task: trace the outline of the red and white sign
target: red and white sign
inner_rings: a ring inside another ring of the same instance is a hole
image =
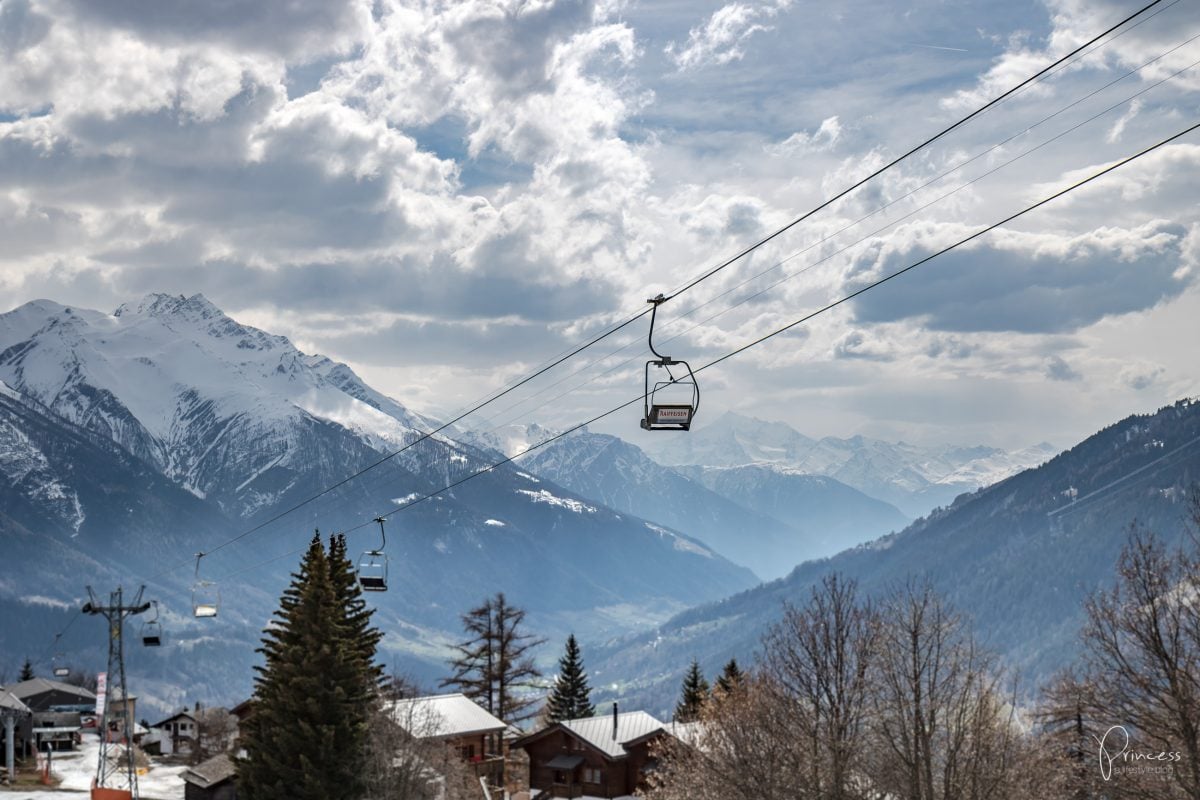
[[[104,713],[106,702],[107,673],[103,672],[97,674],[96,710],[95,712],[98,717],[102,717]]]

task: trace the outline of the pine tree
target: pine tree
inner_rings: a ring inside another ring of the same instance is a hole
[[[689,722],[697,720],[701,710],[709,697],[710,691],[708,682],[704,677],[697,660],[693,659],[688,671],[683,680],[680,699],[676,706],[674,713],[674,720],[680,722]]]
[[[23,682],[24,681],[31,680],[36,677],[33,668],[31,661],[27,658],[24,662],[19,675],[19,680]]]
[[[533,716],[532,708],[538,699],[532,696],[521,696],[520,689],[531,687],[533,679],[541,676],[534,664],[530,651],[546,641],[523,632],[521,627],[526,615],[525,611],[508,603],[505,594],[501,592],[461,616],[467,640],[454,646],[457,656],[450,662],[455,674],[441,682],[441,686],[453,686],[505,722],[513,724]]]
[[[724,667],[722,673],[717,679],[714,692],[719,692],[723,695],[727,695],[742,686],[744,681],[744,674],[737,663],[736,658],[731,658]]]
[[[367,722],[379,669],[372,664],[379,633],[369,627],[370,612],[354,603],[354,590],[346,584],[344,542],[331,543],[328,555],[316,535],[289,587],[285,590],[271,627],[264,631],[261,649],[265,663],[257,668],[253,713],[245,722],[241,740],[247,756],[238,763],[239,794],[250,800],[321,800],[355,800],[365,795],[362,764],[366,752]]]
[[[565,652],[559,661],[559,672],[556,678],[554,687],[547,701],[547,719],[552,722],[582,718],[594,716],[596,710],[590,701],[590,690],[584,670],[579,646],[574,635],[570,634],[567,640]]]

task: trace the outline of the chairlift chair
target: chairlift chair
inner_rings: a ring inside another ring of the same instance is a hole
[[[64,655],[61,653],[55,653],[52,659],[52,672],[54,676],[60,678],[70,676],[70,668],[63,663]]]
[[[653,334],[658,306],[667,299],[661,294],[648,300],[653,306],[648,342],[650,350],[657,358],[646,362],[645,371],[644,413],[640,424],[644,430],[689,430],[692,421],[699,408],[700,392],[693,372],[687,362],[662,355],[653,346]],[[667,380],[651,378],[651,366],[666,371]],[[676,367],[677,377],[670,367]]]
[[[200,563],[205,553],[197,553],[195,581],[192,587],[192,602],[194,618],[211,618],[217,616],[220,605],[220,599],[219,588],[215,582],[200,578]]]
[[[381,543],[378,549],[365,551],[360,558],[357,571],[359,584],[363,591],[387,591],[388,560],[384,550],[386,546],[386,536],[384,530],[384,517],[377,517],[374,521],[379,523],[381,534]]]
[[[161,624],[159,620],[159,611],[157,601],[153,600],[151,603],[153,610],[153,617],[142,624],[141,635],[143,646],[150,647],[157,647],[161,646],[162,638]]]

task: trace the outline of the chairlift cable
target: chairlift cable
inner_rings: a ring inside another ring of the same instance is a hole
[[[685,292],[824,209],[853,192],[870,181],[912,156],[1026,87],[1036,82],[1077,55],[1100,39],[1115,31],[1156,5],[1163,0],[1154,0],[1109,28],[970,113],[881,167],[822,203],[702,274],[672,293],[668,299]]]
[[[671,320],[667,325],[672,325],[677,321],[727,296],[738,289],[787,263],[791,259],[824,243],[877,214],[882,212],[961,169],[1034,130],[1050,120],[1106,90],[1200,38],[1199,33],[1152,58],[1083,96],[1051,113],[1036,122],[1021,129],[1002,140],[945,170],[913,188],[819,239],[802,249],[793,253],[750,277],[743,280],[695,306]],[[552,399],[508,418],[506,422],[495,422],[501,417],[577,375],[588,370],[597,364],[635,345],[638,341],[634,339],[603,356],[599,356],[567,375],[488,417],[484,417],[484,424],[473,429],[477,431],[492,430],[512,422],[521,416],[541,408],[566,394],[570,391],[559,394]],[[1195,66],[1198,61],[1147,87],[1127,98],[1118,105],[1128,102],[1163,83],[1176,77],[1182,72]],[[1141,25],[1182,0],[1175,0],[1170,4],[1144,20],[1136,24]],[[695,324],[686,330],[666,338],[668,342],[695,329]],[[1113,106],[1086,120],[1082,125],[1092,121],[1118,106]],[[1077,125],[1044,143],[1043,146],[1078,128]],[[995,171],[993,170],[970,180],[966,185],[972,184]],[[1000,166],[1005,166],[1033,151],[1027,151],[1020,156],[1011,159]],[[631,357],[617,366],[623,366],[634,361],[637,357]],[[844,248],[830,255],[838,255],[848,248]],[[852,244],[859,244],[867,237],[863,237]],[[916,211],[924,210],[930,204],[926,204]],[[597,377],[609,374],[611,368]],[[586,385],[593,381],[589,380],[579,386]],[[802,274],[806,269],[792,275]],[[706,322],[716,317],[707,317]],[[950,195],[943,195],[939,201]]]
[[[697,374],[716,366],[879,287],[1024,216],[1199,129],[1200,123],[1194,124],[1133,154],[1125,157],[1026,207],[896,271],[892,272],[797,319],[712,360],[695,370]],[[644,394],[630,399],[585,421],[531,446],[520,453],[505,458],[451,483],[434,492],[421,496],[380,515],[385,518],[441,495],[477,477],[490,472],[523,456],[644,400]],[[299,552],[302,548],[271,558],[228,574],[221,580],[227,580]],[[346,529],[344,533],[351,533],[372,524],[374,520]]]
[[[1199,65],[1197,60],[1051,137],[948,191],[813,262],[780,278],[711,315],[668,337],[664,342],[671,342],[755,299],[783,284],[838,256],[955,194],[1068,135]],[[833,233],[782,258],[770,266],[713,297],[693,307],[667,324],[673,324],[752,282],[907,197],[955,171],[956,166],[904,195],[862,216]],[[583,381],[536,406],[524,410],[496,426],[500,427],[558,400],[635,361],[638,356],[630,356],[614,366]],[[556,386],[603,360],[634,345],[635,340],[593,361],[545,388]],[[1065,110],[1068,106],[1052,114],[1033,126],[991,147],[958,166],[962,166],[983,156]],[[1143,65],[1138,70],[1199,38],[1198,34]],[[1114,81],[1071,104],[1075,105],[1112,85]]]

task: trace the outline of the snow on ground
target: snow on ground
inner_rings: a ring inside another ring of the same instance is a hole
[[[52,771],[62,782],[57,790],[49,791],[24,790],[13,794],[12,800],[77,800],[88,795],[96,770],[99,751],[99,740],[97,736],[85,733],[81,747],[75,752],[53,754]],[[181,776],[188,767],[155,765],[153,760],[148,772],[138,777],[139,795],[147,800],[184,800],[184,783]]]

